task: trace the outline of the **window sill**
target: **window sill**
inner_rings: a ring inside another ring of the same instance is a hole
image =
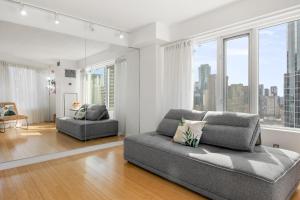
[[[300,128],[295,128],[281,127],[271,126],[265,125],[261,125],[261,128],[264,130],[275,131],[279,131],[287,133],[291,133],[300,134]]]

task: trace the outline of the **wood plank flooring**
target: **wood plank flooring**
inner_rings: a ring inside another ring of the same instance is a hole
[[[156,200],[181,200],[185,199],[192,200],[204,200],[205,198],[191,191],[157,176],[126,162],[123,158],[123,146],[94,152],[32,165],[3,171],[0,172],[0,199],[16,199],[27,200],[37,199],[50,200],[71,199],[77,200],[81,199],[88,200],[137,200],[141,199]],[[292,200],[300,200],[300,186],[293,196]]]
[[[0,133],[0,162],[3,162],[40,155],[51,153],[64,151],[73,149],[83,147],[99,144],[107,143],[122,140],[123,138],[118,136],[108,137],[86,141],[87,142],[80,141],[65,134],[59,133],[56,130],[54,123],[42,123],[29,126],[28,130],[19,128],[11,128],[7,129],[5,133]]]

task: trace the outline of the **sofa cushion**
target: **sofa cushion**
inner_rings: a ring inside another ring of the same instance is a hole
[[[204,111],[189,110],[181,109],[171,109],[165,116],[164,118],[170,119],[181,120],[183,118],[187,120],[202,121],[202,120],[204,117],[206,112]]]
[[[222,112],[218,112],[208,111],[203,120],[207,122],[203,130],[203,134],[200,142],[202,143],[224,147],[237,150],[249,151],[253,151],[255,145],[258,138],[260,132],[259,125],[259,119],[258,115],[252,114],[242,113]]]
[[[168,179],[185,186],[212,199],[252,200],[253,199],[276,200],[287,199],[293,190],[295,185],[298,185],[300,174],[299,154],[291,151],[262,146],[256,146],[254,152],[248,152],[234,151],[229,149],[202,144],[197,148],[193,148],[172,142],[168,137],[154,133],[150,133],[126,137],[124,143],[124,153],[127,160],[151,171]]]
[[[56,129],[60,131],[67,134],[80,140],[85,140],[97,138],[102,137],[117,135],[118,133],[118,121],[110,119],[106,120],[93,121],[87,120],[76,120],[71,118],[65,117],[61,117],[63,118],[57,118],[56,121]]]
[[[107,110],[105,105],[91,104],[87,107],[86,119],[89,120],[94,121],[98,120],[101,115],[106,111],[107,111]]]
[[[164,117],[158,126],[157,131],[159,133],[170,137],[174,137],[176,131],[179,123],[182,118],[183,118],[187,120],[202,121],[206,112],[200,111],[191,110],[177,109],[171,109]]]
[[[98,118],[97,120],[102,120],[109,119],[109,115],[108,110],[105,110]]]
[[[166,118],[162,119],[162,120],[158,126],[157,131],[157,132],[163,135],[170,136],[168,137],[172,137],[174,136],[180,121],[181,120],[169,119]]]

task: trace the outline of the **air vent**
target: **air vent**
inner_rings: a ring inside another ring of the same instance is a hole
[[[74,78],[76,78],[76,70],[74,70],[66,69],[65,72],[65,77]]]

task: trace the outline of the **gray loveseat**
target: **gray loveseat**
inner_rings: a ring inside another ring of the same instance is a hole
[[[113,136],[118,134],[118,120],[109,119],[108,111],[104,105],[90,104],[92,105],[84,105],[87,106],[86,112],[85,119],[79,120],[69,117],[56,118],[56,128],[58,131],[66,134],[83,141],[102,137]]]
[[[124,143],[124,156],[126,160],[169,180],[186,187],[211,199],[222,200],[285,200],[290,198],[299,183],[300,173],[299,154],[291,151],[273,148],[260,145],[259,136],[260,133],[258,116],[249,114],[207,112],[199,112],[184,110],[171,110],[166,115],[160,124],[156,132],[142,134],[126,137]],[[207,122],[204,128],[199,147],[195,148],[186,146],[172,142],[172,136],[174,135],[179,122],[182,117],[191,120],[202,120]],[[224,133],[229,135],[224,137]],[[250,137],[245,135],[253,135]]]

